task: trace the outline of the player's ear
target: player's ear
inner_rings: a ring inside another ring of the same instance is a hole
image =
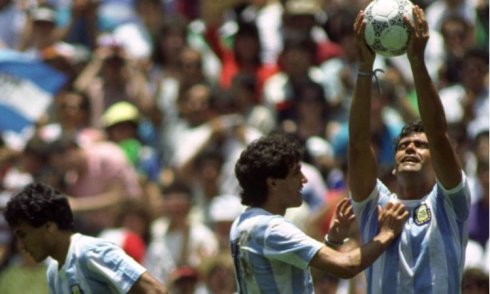
[[[49,221],[45,224],[45,225],[48,231],[48,232],[52,233],[53,232],[57,229],[57,224],[55,222]]]
[[[392,175],[396,175],[396,168],[393,168],[392,171]]]

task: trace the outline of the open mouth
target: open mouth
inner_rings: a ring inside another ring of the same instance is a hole
[[[403,158],[402,158],[401,162],[404,163],[417,163],[421,161],[416,157],[414,156],[407,156]]]

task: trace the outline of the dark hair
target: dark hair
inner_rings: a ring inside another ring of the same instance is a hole
[[[275,178],[282,179],[286,177],[291,167],[302,159],[302,148],[298,139],[292,135],[276,132],[252,142],[241,154],[235,166],[235,174],[242,188],[241,195],[243,205],[259,206],[265,202],[268,191],[266,180],[269,178]]]
[[[30,154],[35,156],[41,159],[41,160],[45,160],[47,161],[49,156],[51,152],[50,143],[38,137],[35,136],[30,139],[27,142],[23,150],[24,154]]]
[[[67,197],[49,185],[42,183],[33,183],[28,185],[10,200],[7,204],[6,210],[4,214],[9,226],[15,226],[25,222],[34,227],[39,227],[50,221],[56,223],[59,229],[69,231],[74,229],[73,215]]]
[[[487,273],[483,270],[479,268],[473,267],[469,267],[464,270],[462,278],[462,285],[463,294],[465,289],[474,289],[475,287],[480,290],[484,290],[487,293],[489,289],[489,277]]]
[[[467,49],[466,49],[463,57],[464,61],[467,61],[471,59],[477,59],[481,61],[482,63],[486,64],[486,67],[482,67],[488,70],[489,59],[489,55],[488,50],[482,48],[476,47],[471,47]]]
[[[63,136],[55,140],[49,144],[49,146],[50,154],[54,154],[63,153],[71,149],[75,148],[79,148],[76,137],[71,135],[66,135],[68,136]]]
[[[284,37],[284,43],[282,51],[281,56],[285,55],[288,51],[299,50],[303,51],[309,55],[311,63],[314,64],[316,60],[317,52],[317,46],[314,40],[310,36],[306,35],[293,35]]]
[[[223,165],[224,161],[223,155],[215,148],[207,148],[197,155],[197,156],[193,164],[193,166],[197,169],[199,169],[203,167],[207,162],[212,161],[217,163],[220,167]]]
[[[76,96],[80,98],[80,110],[82,110],[89,114],[92,112],[92,103],[90,98],[86,91],[79,91],[73,88],[74,87],[70,87],[66,89],[64,89],[57,94],[57,99],[62,101],[66,99],[66,96]]]
[[[354,34],[353,25],[357,15],[358,11],[356,7],[342,7],[330,9],[329,11],[327,20],[324,25],[324,29],[328,36],[331,41],[338,44],[343,38],[351,36]]]
[[[238,52],[238,47],[237,49],[236,43],[237,39],[244,37],[251,38],[257,42],[258,48],[255,58],[254,62],[256,66],[260,66],[262,63],[260,53],[262,52],[262,48],[259,31],[255,23],[253,22],[240,21],[238,24],[238,29],[234,37],[233,52],[238,64],[242,64],[243,62],[242,58]]]
[[[323,86],[317,82],[314,81],[310,79],[307,79],[299,83],[298,88],[300,89],[297,89],[299,95],[295,98],[299,100],[300,101],[309,100],[313,100],[318,102],[321,103],[326,106],[327,105],[326,94]]]
[[[193,197],[193,192],[189,184],[182,180],[178,180],[178,179],[165,186],[161,187],[161,193],[164,198],[168,196],[170,194],[178,194],[185,195],[188,199],[192,201]]]
[[[179,14],[173,15],[165,15],[160,25],[157,35],[153,37],[153,50],[152,59],[156,64],[160,65],[164,65],[168,63],[168,59],[173,57],[163,55],[160,43],[162,39],[167,38],[167,36],[174,32],[182,37],[185,43],[187,42],[188,24],[188,20],[183,16]]]
[[[416,121],[408,124],[403,127],[400,133],[400,134],[394,141],[395,151],[401,139],[412,135],[416,133],[425,133],[423,126],[421,121]]]
[[[443,18],[439,31],[443,37],[446,37],[447,31],[447,25],[450,23],[459,23],[463,28],[465,33],[467,34],[471,29],[471,25],[467,19],[463,16],[459,14],[452,13],[447,16]]]

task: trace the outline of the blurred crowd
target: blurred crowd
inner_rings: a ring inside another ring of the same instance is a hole
[[[238,184],[234,176],[235,161],[245,145],[262,135],[278,131],[295,134],[304,145],[303,173],[309,179],[303,190],[304,204],[285,215],[314,237],[322,240],[337,202],[347,195],[345,179],[348,141],[347,116],[357,70],[353,31],[354,16],[370,2],[363,0],[0,0],[0,50],[14,50],[39,59],[66,75],[68,79],[23,144],[13,146],[2,133],[0,155],[0,210],[16,191],[32,181],[47,182],[67,194],[75,214],[77,231],[113,240],[171,289],[172,293],[232,293],[236,291],[228,239],[231,222],[244,208],[240,202]],[[463,290],[488,289],[489,253],[489,52],[489,0],[418,0],[412,2],[424,8],[430,27],[430,38],[426,54],[429,70],[442,99],[451,135],[472,188],[472,201]],[[371,134],[376,147],[380,176],[388,187],[393,183],[393,142],[404,124],[418,119],[417,101],[406,58],[378,56],[374,66],[384,71],[373,88]],[[18,250],[4,221],[0,216],[0,293],[41,293],[45,288],[45,264],[35,265],[29,256]],[[321,293],[366,293],[362,276],[343,281],[324,273],[314,273],[316,292]],[[357,244],[358,236],[355,225],[344,249]]]

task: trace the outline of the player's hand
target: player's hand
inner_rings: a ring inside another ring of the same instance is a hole
[[[335,243],[342,243],[349,233],[350,227],[355,218],[350,200],[348,198],[344,198],[337,204],[335,214],[331,220],[329,229],[328,234],[328,239]]]
[[[397,203],[389,202],[381,211],[378,215],[379,226],[380,228],[380,233],[387,233],[391,234],[391,233],[395,236],[399,235],[409,215],[408,211],[402,203],[398,202]]]
[[[357,53],[359,60],[360,66],[360,70],[367,71],[371,71],[374,62],[375,56],[374,50],[370,49],[365,40],[364,34],[366,23],[364,20],[364,12],[362,9],[358,14],[355,21],[354,26],[354,30],[355,44]]]
[[[410,61],[423,61],[424,57],[425,49],[430,35],[428,25],[425,14],[422,8],[414,4],[413,11],[413,23],[405,15],[404,20],[405,24],[408,26],[410,33],[410,38],[407,49],[407,55]]]

